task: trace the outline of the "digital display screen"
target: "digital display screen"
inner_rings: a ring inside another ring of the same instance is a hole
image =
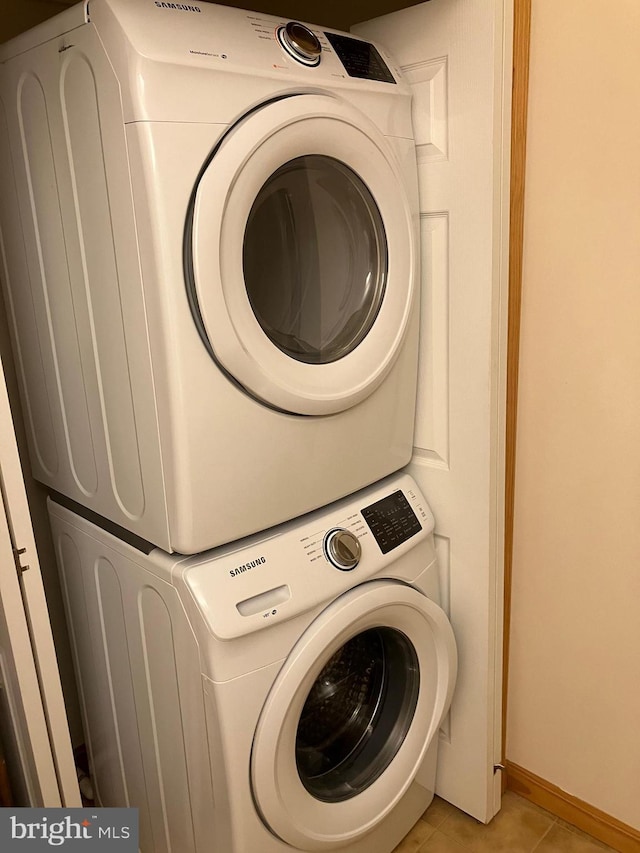
[[[402,491],[399,490],[361,511],[363,516],[383,554],[386,554],[419,532],[423,528]]]
[[[334,33],[326,32],[325,35],[334,49],[349,76],[358,78],[396,84],[393,76],[377,50],[373,45],[363,41]]]

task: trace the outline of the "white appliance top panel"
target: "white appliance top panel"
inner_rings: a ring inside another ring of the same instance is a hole
[[[100,75],[94,66],[101,61],[89,32],[98,32],[101,52],[105,52],[120,89],[124,123],[143,121],[195,122],[226,125],[238,120],[242,115],[270,99],[306,92],[330,92],[352,102],[388,136],[412,138],[410,89],[394,60],[378,45],[332,29],[306,24],[320,42],[319,62],[313,66],[297,60],[283,43],[282,28],[291,22],[282,18],[206,3],[171,3],[160,0],[91,0],[72,7],[0,47],[0,64],[47,43],[47,74],[61,74],[76,55],[82,56],[92,69],[100,86]],[[113,113],[108,121],[121,121],[121,116]]]
[[[396,475],[351,497],[273,529],[268,537],[261,533],[227,547],[174,564],[174,584],[180,575],[213,634],[223,641],[241,636],[308,611],[366,580],[383,575],[411,583],[436,561],[433,540],[434,519],[430,509],[413,480],[408,475]],[[353,568],[341,568],[332,563],[331,542],[337,531],[344,541],[335,543],[339,560],[341,547],[346,548],[346,557],[356,537],[362,553]]]
[[[158,0],[90,0],[88,16],[100,26],[106,5],[117,20],[135,52],[148,59],[171,64],[213,67],[224,66],[228,69],[268,73],[293,71],[306,81],[350,80],[358,85],[396,89],[401,76],[400,71],[380,48],[373,48],[368,62],[363,55],[358,56],[358,46],[367,46],[367,41],[333,30],[307,24],[323,46],[318,67],[309,67],[291,56],[278,40],[278,29],[287,24],[288,19],[207,3],[177,3]]]

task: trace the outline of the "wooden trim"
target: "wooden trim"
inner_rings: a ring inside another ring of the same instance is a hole
[[[504,622],[502,724],[502,748],[503,764],[505,756],[511,602],[516,434],[522,274],[527,113],[528,100],[531,0],[514,0],[513,66],[510,193],[509,276],[506,401],[504,582]],[[506,784],[506,774],[503,774],[503,789]]]
[[[622,853],[637,853],[640,848],[640,832],[591,805],[564,791],[558,787],[514,763],[507,762],[506,767],[507,787],[515,793],[546,809],[553,814]]]

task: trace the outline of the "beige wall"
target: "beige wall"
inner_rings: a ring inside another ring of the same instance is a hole
[[[640,829],[640,47],[640,5],[637,0],[603,3],[592,0],[533,0],[528,144],[527,157],[520,390],[517,453],[513,601],[507,758],[632,826]]]

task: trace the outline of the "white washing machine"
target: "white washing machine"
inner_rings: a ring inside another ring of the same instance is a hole
[[[287,520],[348,494],[400,468],[410,460],[416,391],[418,314],[417,185],[409,90],[392,60],[371,43],[338,32],[220,6],[131,0],[95,0],[75,6],[0,48],[0,170],[3,180],[0,220],[6,258],[6,294],[35,478],[168,552],[195,553]]]
[[[157,548],[146,554],[53,502],[49,506],[76,664],[90,761],[99,805],[139,807],[141,852],[229,853],[343,850],[352,853],[389,853],[420,816],[433,797],[439,729],[450,703],[456,678],[456,649],[451,625],[439,604],[439,585],[431,511],[412,478],[397,474],[353,496],[264,533],[195,557],[170,556]]]

